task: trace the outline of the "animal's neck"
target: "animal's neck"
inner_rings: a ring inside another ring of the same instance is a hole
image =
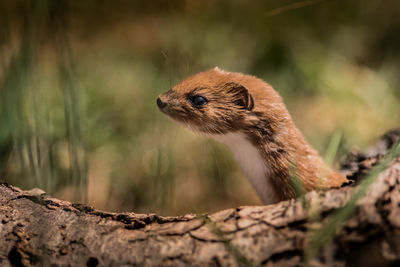
[[[297,182],[300,187],[301,191],[309,191],[321,187],[339,186],[346,181],[345,177],[327,167],[322,159],[318,154],[304,139],[299,133],[297,140],[286,140],[288,143],[262,143],[254,144],[246,134],[239,132],[226,133],[228,134],[212,135],[211,137],[220,142],[228,146],[232,152],[234,157],[239,164],[258,194],[264,204],[268,204],[295,197],[295,191],[293,184]]]
[[[280,200],[275,191],[276,191],[270,177],[272,173],[270,168],[260,152],[260,150],[249,141],[245,134],[238,132],[215,135],[211,135],[211,137],[229,147],[232,152],[235,159],[239,164],[253,186],[263,203],[267,204],[274,203]]]

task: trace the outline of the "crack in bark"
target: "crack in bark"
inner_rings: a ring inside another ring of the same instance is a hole
[[[33,265],[39,262],[40,257],[31,252],[27,247],[27,243],[28,239],[25,234],[23,230],[24,225],[18,222],[13,228],[11,234],[16,237],[15,243],[12,247],[7,256],[8,259],[13,266],[28,266]]]
[[[267,258],[262,261],[261,260],[261,265],[264,265],[270,262],[274,262],[272,263],[278,262],[281,260],[286,259],[286,260],[293,257],[298,256],[301,258],[302,258],[302,251],[300,250],[295,249],[293,250],[289,250],[282,252],[276,253]]]

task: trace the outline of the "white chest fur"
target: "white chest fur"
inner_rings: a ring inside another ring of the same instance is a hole
[[[243,133],[237,132],[233,133],[216,135],[211,135],[212,138],[228,146],[232,152],[234,157],[253,186],[264,204],[268,204],[276,202],[276,197],[270,181],[270,177],[267,164],[261,156],[257,148],[253,146]]]

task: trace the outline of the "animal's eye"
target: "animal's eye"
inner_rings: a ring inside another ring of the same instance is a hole
[[[189,100],[193,106],[199,107],[205,105],[208,101],[205,97],[198,95],[196,95],[191,97],[190,96]]]

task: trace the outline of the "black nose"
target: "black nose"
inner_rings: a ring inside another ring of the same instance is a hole
[[[164,102],[158,97],[157,100],[157,104],[160,109],[163,109],[167,104]]]

